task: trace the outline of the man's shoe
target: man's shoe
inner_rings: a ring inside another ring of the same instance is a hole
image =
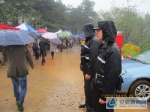
[[[21,101],[17,101],[17,103],[18,111],[23,112],[24,111],[23,104]]]
[[[82,105],[80,105],[79,108],[82,109],[86,109],[86,105],[84,104]]]

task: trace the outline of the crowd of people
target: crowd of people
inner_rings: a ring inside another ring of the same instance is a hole
[[[43,66],[46,61],[45,58],[45,56],[47,56],[46,51],[49,50],[51,55],[52,61],[54,58],[54,53],[59,51],[58,50],[59,48],[62,53],[64,48],[68,48],[71,49],[73,45],[72,39],[67,39],[61,40],[63,44],[57,45],[49,40],[44,38],[41,36],[36,38],[35,37],[35,42],[31,43],[29,43],[26,45],[15,45],[5,46],[0,46],[0,62],[2,67],[4,67],[6,62],[8,62],[7,65],[7,77],[11,79],[12,81],[14,91],[14,95],[16,99],[16,103],[20,112],[22,112],[24,111],[23,102],[24,104],[24,99],[26,95],[27,89],[27,76],[29,72],[28,66],[28,62],[32,69],[34,69],[34,57],[36,61],[37,60],[41,58],[41,65]],[[65,45],[63,45],[64,41],[66,42]],[[20,87],[21,89],[21,90],[19,89]]]
[[[106,101],[105,94],[113,94],[115,95],[118,88],[117,87],[119,83],[119,76],[121,72],[121,54],[120,50],[116,44],[115,45],[115,40],[117,32],[113,21],[98,21],[96,29],[94,25],[90,23],[84,24],[82,29],[85,36],[85,39],[81,41],[81,57],[80,70],[83,72],[84,80],[85,104],[79,106],[79,108],[83,109],[87,108],[86,112],[113,112],[113,109],[106,109]],[[60,40],[63,42],[59,46],[42,37],[37,37],[34,43],[30,43],[26,45],[21,45],[5,46],[7,47],[0,46],[0,61],[2,66],[6,65],[5,64],[5,60],[8,61],[7,70],[7,78],[11,78],[14,90],[14,95],[16,99],[16,103],[19,111],[23,112],[24,110],[23,104],[24,100],[27,90],[27,83],[28,67],[28,63],[33,70],[34,66],[33,56],[37,61],[41,56],[41,65],[43,66],[46,61],[45,58],[46,52],[49,48],[52,60],[54,59],[54,54],[59,48],[62,53],[64,48],[71,49],[74,43],[72,39],[68,39]],[[22,89],[19,91],[19,87]]]

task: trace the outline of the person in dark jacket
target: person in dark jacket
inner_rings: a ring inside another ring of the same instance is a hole
[[[0,62],[2,67],[4,67],[5,63],[3,54],[4,48],[3,46],[0,46]]]
[[[33,50],[35,58],[35,60],[39,59],[39,49],[37,43],[33,43]]]
[[[61,52],[63,52],[63,41],[64,40],[60,39],[62,43],[59,45],[60,51]]]
[[[49,42],[45,39],[43,37],[39,43],[40,49],[40,53],[42,56],[42,60],[41,64],[44,65],[45,61],[45,57],[47,48],[47,45],[49,45]]]
[[[80,105],[79,108],[83,108],[82,109],[86,107],[87,108],[87,112],[95,112],[94,106],[93,103],[93,98],[91,86],[92,78],[95,73],[94,70],[94,66],[95,64],[98,51],[98,46],[99,48],[100,43],[96,37],[95,38],[95,33],[93,29],[95,27],[90,23],[88,23],[83,25],[83,31],[86,39],[85,42],[84,46],[81,49],[81,59],[80,68],[82,72],[83,70],[84,79],[84,83],[85,99],[85,103],[84,105]]]
[[[93,81],[93,88],[92,86],[95,96],[94,102],[95,100],[95,106],[96,112],[114,112],[114,110],[112,109],[106,109],[106,100],[105,96],[108,95],[115,95],[116,91],[117,83],[119,80],[119,76],[121,73],[122,68],[121,65],[121,55],[120,50],[116,44],[115,41],[116,36],[117,32],[113,21],[98,21],[98,27],[93,29],[96,30],[96,36],[101,43],[102,43],[100,47],[99,48],[96,64],[96,73],[95,77]],[[96,82],[98,83],[95,83]]]

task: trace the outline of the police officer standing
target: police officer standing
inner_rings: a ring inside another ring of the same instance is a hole
[[[114,110],[112,109],[106,109],[106,100],[105,95],[115,95],[117,87],[117,84],[119,80],[119,76],[121,72],[122,68],[121,67],[121,55],[120,50],[116,44],[115,41],[116,36],[117,32],[113,21],[98,21],[98,23],[97,28],[93,28],[96,30],[96,36],[98,40],[102,43],[100,47],[99,48],[96,64],[96,75],[93,82],[93,88],[95,99],[94,98],[96,112],[114,112]]]
[[[85,99],[85,103],[84,105],[80,105],[79,107],[80,109],[84,109],[85,107],[87,108],[87,112],[95,112],[93,101],[93,97],[91,88],[91,84],[94,73],[95,74],[94,70],[94,66],[95,64],[98,51],[98,47],[100,46],[100,42],[98,40],[95,36],[95,31],[93,30],[94,26],[90,23],[88,23],[83,25],[83,29],[82,29],[84,33],[85,37],[86,41],[85,39],[85,43],[84,45],[81,49],[81,61],[80,68],[82,72],[83,70],[84,79],[84,83]]]

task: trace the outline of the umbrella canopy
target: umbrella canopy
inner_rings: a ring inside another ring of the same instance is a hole
[[[51,42],[57,44],[61,44],[62,43],[60,39],[56,37],[58,36],[54,33],[46,32],[48,33],[45,33],[41,36],[43,37],[50,40]]]
[[[55,32],[55,34],[61,33],[62,32],[61,28],[59,31]]]
[[[62,43],[60,39],[58,38],[52,38],[54,39],[49,39],[52,43],[57,44],[61,44]]]
[[[17,45],[25,45],[31,42],[34,42],[33,38],[27,34],[23,32],[20,30],[15,30],[17,31],[13,30],[0,30],[0,45],[2,46]]]
[[[26,30],[30,32],[31,31],[37,32],[39,35],[42,35],[41,32],[39,32],[35,29],[26,23],[24,23],[16,27],[19,28],[22,30]]]
[[[48,31],[46,29],[38,28],[38,31],[42,33],[46,33]]]
[[[36,38],[40,36],[37,32],[33,31],[30,31],[28,34],[35,39]]]
[[[26,23],[24,23],[20,25],[15,28],[19,28],[23,30],[34,31],[38,31]]]
[[[8,29],[13,30],[20,30],[20,28],[16,28],[11,26],[3,25],[5,24],[0,24],[0,30],[4,30]]]
[[[48,33],[45,33],[41,36],[47,39],[52,39],[57,38],[57,35],[54,33],[46,32]]]
[[[70,34],[66,32],[61,32],[57,34],[59,38],[60,37],[67,37],[65,38],[70,37]]]
[[[74,35],[70,32],[72,31],[67,31],[71,36]]]
[[[129,56],[133,56],[131,57],[138,55],[140,52],[140,47],[132,44],[124,44],[122,48],[121,49],[122,54],[125,58]]]

